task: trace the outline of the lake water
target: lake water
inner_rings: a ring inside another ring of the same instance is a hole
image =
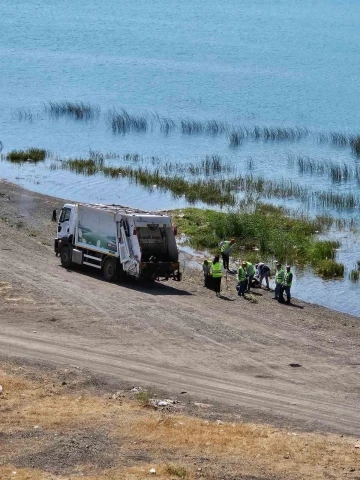
[[[308,158],[318,164],[346,165],[354,173],[360,162],[349,147],[319,141],[319,134],[329,135],[333,132],[351,135],[360,133],[360,43],[360,2],[353,0],[278,0],[243,0],[182,2],[91,0],[48,2],[44,0],[0,0],[1,21],[0,40],[0,59],[2,71],[0,78],[0,138],[4,154],[12,150],[32,147],[45,148],[60,158],[87,157],[90,149],[104,153],[114,152],[120,156],[129,153],[181,162],[197,161],[208,155],[218,155],[235,165],[238,173],[251,173],[273,179],[291,179],[315,192],[323,191],[360,196],[359,181],[355,174],[348,181],[334,182],[328,173],[300,172],[296,158]],[[124,180],[110,180],[101,176],[83,177],[61,170],[50,170],[50,160],[42,166],[14,166],[3,160],[0,164],[0,176],[36,191],[81,201],[119,203],[154,209],[186,206],[185,200],[154,189],[153,194]],[[307,272],[297,272],[293,290],[295,296],[360,316],[357,285],[348,281],[348,273],[360,258],[358,235],[344,232],[338,258],[346,267],[345,280],[324,282]],[[257,126],[307,129],[311,134],[296,141],[268,141],[247,139],[237,148],[230,146],[228,135],[183,134],[180,121],[185,119],[226,122],[236,128]],[[48,102],[86,102],[100,108],[99,118],[86,122],[77,122],[69,118],[51,119],[44,109]],[[130,132],[124,135],[114,134],[107,120],[107,111],[125,109],[132,114],[146,116],[149,126],[146,132]],[[337,217],[358,220],[358,207],[348,210],[312,205],[309,213],[328,213]],[[160,130],[155,115],[172,119],[176,127],[166,135]],[[297,209],[308,209],[306,202],[274,200]]]

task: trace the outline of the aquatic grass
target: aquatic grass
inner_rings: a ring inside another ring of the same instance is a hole
[[[62,162],[61,168],[64,169],[76,172],[78,174],[83,174],[89,176],[97,174],[103,167],[104,161],[101,157],[96,159],[86,159],[88,160],[80,159],[69,159]]]
[[[357,137],[352,138],[351,143],[352,149],[354,153],[358,156],[360,156],[360,135],[356,136]]]
[[[360,275],[360,273],[358,269],[353,269],[349,274],[349,279],[353,282],[355,283],[359,281]]]
[[[65,101],[61,102],[50,102],[44,105],[44,109],[46,113],[50,116],[54,118],[67,117],[76,120],[89,120],[94,119],[99,117],[100,113],[100,107],[92,105],[88,103],[78,102],[72,102]]]
[[[6,155],[6,159],[12,163],[19,163],[19,164],[27,162],[28,163],[37,163],[45,160],[47,153],[45,149],[31,148],[25,150],[14,150],[10,152]]]
[[[337,209],[353,209],[357,207],[359,203],[359,197],[354,194],[350,193],[346,193],[338,194],[331,191],[324,191],[318,192],[313,193],[313,198],[316,198],[321,205],[325,207],[333,207]]]
[[[113,133],[124,134],[128,133],[132,131],[134,132],[143,133],[147,132],[149,126],[147,118],[145,115],[133,115],[129,114],[126,110],[122,109],[120,112],[113,110],[108,112],[108,120],[111,126]]]
[[[340,246],[340,242],[336,241],[326,240],[318,240],[311,245],[308,252],[309,259],[312,263],[316,263],[321,260],[325,260],[329,259],[334,260],[336,253],[336,249]]]
[[[315,272],[325,278],[342,278],[344,275],[344,265],[335,261],[336,260],[329,259],[325,259],[318,262],[315,268]]]
[[[296,162],[299,174],[328,174],[329,178],[335,183],[351,181],[354,178],[359,179],[360,172],[359,171],[359,166],[354,169],[345,163],[339,164],[330,161],[326,159],[318,160],[309,157],[297,156],[298,157],[289,156],[288,159],[290,163]]]

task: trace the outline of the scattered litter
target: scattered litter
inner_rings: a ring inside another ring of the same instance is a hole
[[[154,474],[156,474],[156,472],[155,468],[151,468],[149,471],[149,473]]]
[[[0,396],[2,394],[3,390],[3,388],[1,384],[0,386]]]
[[[197,402],[195,402],[194,405],[201,408],[210,408],[214,405],[210,404],[203,403]]]
[[[139,393],[143,391],[142,387],[138,386],[139,387],[135,387],[131,388],[131,391],[137,393]]]
[[[224,422],[218,419],[217,421],[216,419],[216,424],[219,425],[223,425],[224,423]]]
[[[37,331],[33,331],[33,333],[37,333]]]
[[[360,448],[360,444],[356,444],[355,447],[356,448]]]
[[[297,403],[295,402],[290,402],[290,405],[297,405]]]
[[[116,400],[117,399],[124,398],[125,395],[121,392],[119,391],[115,393],[111,396],[111,398]]]
[[[37,429],[40,427],[37,425],[36,425],[32,428]]]
[[[296,436],[299,434],[292,432],[288,432],[288,435]]]

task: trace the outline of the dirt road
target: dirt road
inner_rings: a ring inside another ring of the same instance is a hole
[[[283,306],[271,300],[271,294],[263,292],[254,303],[235,297],[232,290],[223,292],[227,298],[219,299],[203,289],[196,275],[186,269],[183,283],[169,282],[150,285],[128,282],[124,284],[110,284],[103,281],[97,272],[83,269],[68,271],[61,266],[53,251],[52,241],[56,225],[50,221],[52,209],[63,205],[61,200],[40,195],[0,181],[0,351],[3,355],[21,357],[31,360],[75,365],[112,378],[154,388],[195,401],[219,404],[245,420],[267,422],[310,430],[322,430],[357,435],[360,429],[359,337],[360,319],[297,301],[295,306]]]

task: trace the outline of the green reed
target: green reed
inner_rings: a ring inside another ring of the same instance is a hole
[[[6,159],[12,163],[19,163],[19,164],[27,162],[28,163],[37,163],[45,160],[47,153],[45,149],[31,148],[25,150],[15,150],[10,152],[6,155]]]

